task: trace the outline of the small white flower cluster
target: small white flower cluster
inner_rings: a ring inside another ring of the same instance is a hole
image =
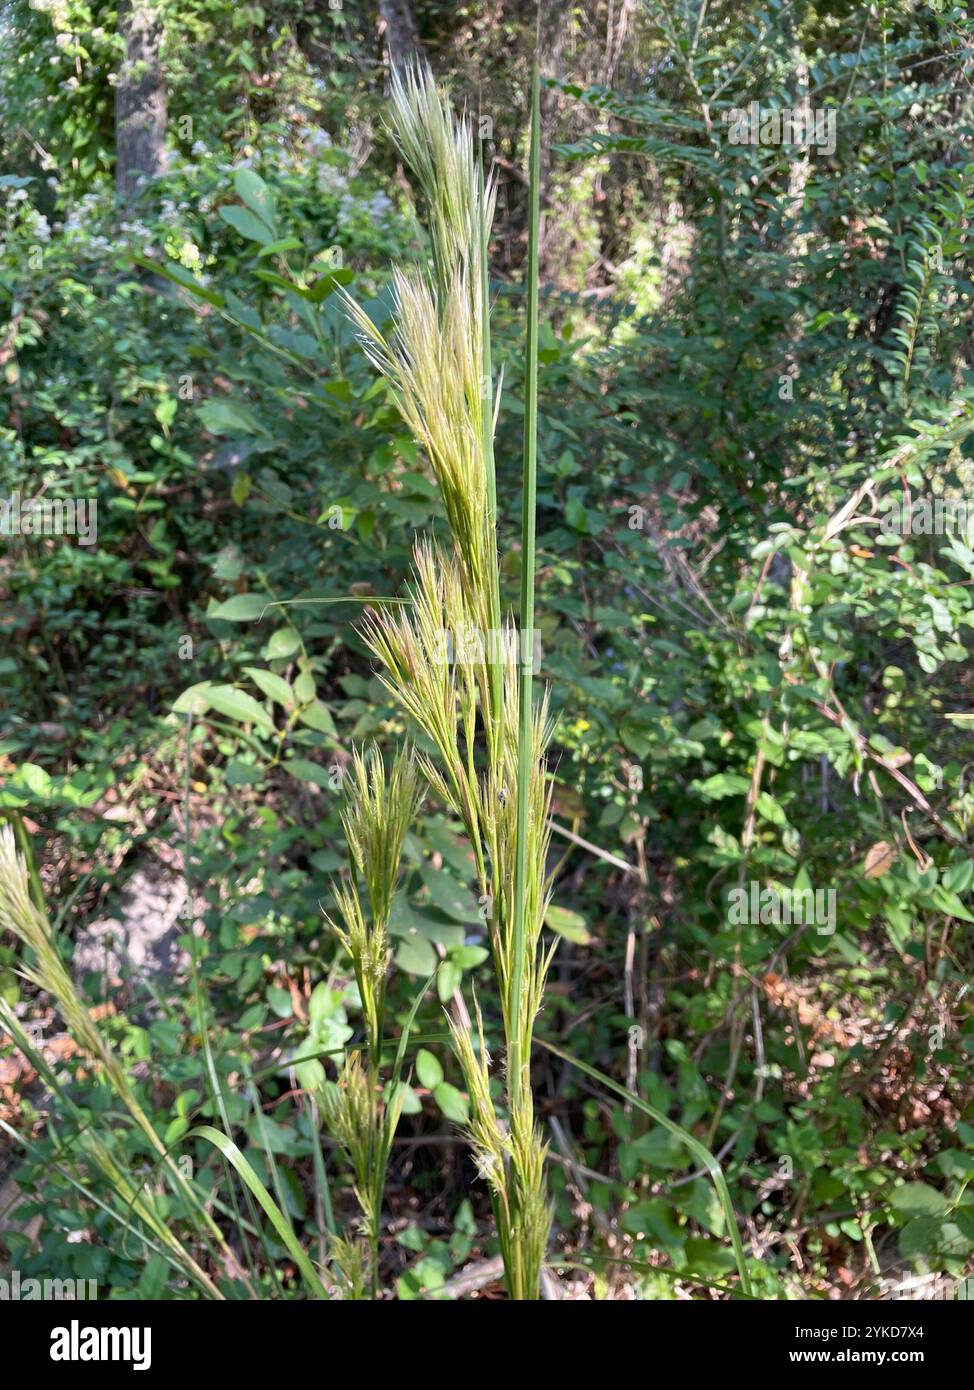
[[[322,127],[314,126],[307,129],[303,134],[302,144],[309,153],[317,153],[322,150],[331,149],[333,145],[331,137]]]
[[[220,163],[217,167],[220,172],[226,173],[232,175],[237,169],[248,169],[252,168],[254,161],[253,156],[241,156],[232,163]]]
[[[64,224],[65,233],[83,232],[87,229],[87,225],[95,218],[100,210],[102,199],[98,193],[89,193],[82,196],[68,211]]]
[[[84,251],[96,254],[109,253],[117,244],[117,239],[91,231],[106,207],[102,194],[94,192],[83,195],[67,212],[62,229],[66,237],[85,236]],[[138,242],[140,246],[151,239],[152,232],[146,225],[136,219],[120,223],[119,230],[123,238]],[[40,239],[47,239],[40,233]]]
[[[347,224],[357,213],[370,223],[377,224],[387,219],[393,208],[392,200],[383,192],[378,191],[366,200],[347,193],[342,199],[338,215],[339,226]]]
[[[341,198],[338,215],[339,225],[346,225],[357,216],[373,223],[379,223],[387,219],[394,207],[392,200],[383,192],[376,192],[368,198],[363,198],[349,191],[350,177],[345,171],[331,163],[321,160],[315,167],[315,179],[318,193]],[[303,152],[313,157],[334,148],[331,136],[322,127],[312,126],[303,131],[301,140]]]
[[[149,228],[144,223],[137,221],[122,221],[118,229],[126,236],[138,240],[150,240],[152,234]]]
[[[164,226],[176,227],[181,225],[183,221],[182,214],[189,210],[189,203],[185,201],[177,202],[172,199],[164,198],[161,203],[159,215],[159,220]]]
[[[112,248],[113,244],[108,237],[98,234],[88,236],[86,246],[86,250],[93,253],[100,254],[109,252]]]
[[[318,191],[325,194],[337,195],[345,191],[348,184],[348,178],[342,171],[330,164],[320,164],[316,173],[316,180]]]

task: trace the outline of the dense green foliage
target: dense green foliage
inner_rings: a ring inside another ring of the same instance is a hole
[[[970,982],[974,823],[969,726],[946,717],[972,705],[974,542],[971,21],[953,5],[710,4],[640,5],[604,51],[608,6],[559,5],[541,44],[545,162],[536,613],[554,718],[551,932],[561,937],[536,1032],[534,1083],[556,1209],[548,1256],[564,1285],[604,1296],[732,1296],[738,1289],[726,1214],[705,1167],[648,1107],[689,1132],[722,1163],[757,1295],[772,1298],[872,1293],[911,1270],[963,1273],[974,1261],[974,1022]],[[354,971],[322,921],[344,863],[343,790],[352,747],[374,739],[389,754],[414,732],[380,682],[355,624],[371,597],[401,595],[417,532],[447,533],[430,469],[363,354],[338,291],[345,285],[378,323],[389,318],[391,266],[424,262],[429,250],[383,120],[383,74],[371,5],[163,3],[168,167],[126,207],[115,198],[112,83],[122,49],[115,5],[4,5],[0,367],[7,410],[0,431],[0,495],[97,498],[97,545],[65,537],[0,536],[0,809],[32,854],[66,962],[93,920],[120,915],[123,882],[150,865],[186,878],[181,964],[146,977],[120,949],[106,968],[87,951],[77,977],[155,1130],[183,1156],[242,1265],[217,1279],[228,1296],[314,1293],[279,1228],[257,1231],[252,1185],[199,1128],[228,1131],[331,1288],[356,1218],[350,1172],[322,1131],[316,1096],[365,1031]],[[379,1275],[390,1297],[432,1297],[473,1256],[497,1253],[486,1189],[457,1132],[469,1108],[440,1005],[476,989],[489,1048],[502,1036],[471,856],[454,819],[429,795],[403,845],[404,878],[387,925],[394,949],[385,1012],[397,1038],[430,977],[406,1039],[404,1109],[389,1164]],[[183,1271],[153,1246],[78,1138],[92,1127],[127,1172],[157,1161],[107,1079],[63,1047],[62,1020],[21,973],[22,947],[0,935],[1,995],[38,1040],[32,1068],[0,1053],[0,1160],[25,1196],[0,1257],[22,1271],[97,1278],[106,1293],[159,1297],[185,1286]],[[496,443],[501,598],[515,608],[520,583],[529,6],[413,6],[435,72],[490,121],[501,178],[492,254],[493,366],[502,385]],[[752,105],[832,112],[835,148],[730,143],[734,114]],[[833,893],[833,916],[806,926],[733,911],[749,888]],[[968,528],[888,528],[890,508],[938,497],[967,501]],[[193,1200],[154,1170],[146,1188],[159,1216],[204,1248]],[[606,1074],[636,1098],[623,1099],[545,1044]]]

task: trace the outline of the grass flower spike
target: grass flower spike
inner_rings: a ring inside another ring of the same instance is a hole
[[[404,838],[421,804],[423,789],[415,758],[409,750],[400,750],[387,773],[377,748],[365,754],[353,752],[347,798],[342,817],[352,871],[351,878],[334,886],[339,921],[326,919],[352,961],[365,1021],[368,1068],[354,1050],[345,1057],[338,1083],[325,1083],[320,1096],[323,1125],[342,1148],[352,1169],[368,1250],[368,1281],[373,1299],[378,1295],[378,1254],[382,1200],[391,1146],[401,1112],[404,1092],[400,1082],[402,1046],[383,1102],[380,1091],[386,983],[390,954],[388,924],[398,880]],[[348,1297],[361,1297],[364,1281],[357,1248],[341,1243],[333,1247],[333,1258],[344,1276]],[[364,881],[366,913],[358,880]]]
[[[393,330],[389,338],[350,300],[346,300],[367,354],[386,380],[438,484],[450,535],[450,548],[422,540],[415,549],[410,611],[367,613],[362,634],[381,667],[384,684],[432,743],[436,756],[420,758],[420,766],[435,795],[460,818],[472,848],[480,894],[491,903],[490,933],[505,1038],[506,1115],[495,1107],[479,1012],[479,1046],[451,1019],[452,1039],[471,1099],[469,1136],[479,1169],[489,1184],[511,1298],[536,1299],[550,1223],[544,1176],[545,1148],[535,1125],[530,1080],[531,1041],[551,954],[542,947],[541,935],[549,888],[546,877],[549,795],[544,753],[551,733],[545,698],[536,707],[531,690],[533,580],[523,585],[520,632],[503,617],[498,566],[496,481],[493,454],[494,394],[491,381],[487,259],[494,200],[493,178],[484,177],[468,120],[455,116],[424,68],[397,77],[393,85],[392,132],[425,200],[432,251],[431,270],[395,271]],[[532,568],[537,368],[537,75],[534,92],[532,267],[522,566]]]

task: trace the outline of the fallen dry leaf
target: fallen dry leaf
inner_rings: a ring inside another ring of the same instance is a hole
[[[897,858],[898,852],[895,846],[884,840],[873,845],[869,850],[865,858],[863,871],[865,879],[875,879],[888,871]]]

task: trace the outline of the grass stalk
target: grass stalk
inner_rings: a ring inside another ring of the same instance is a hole
[[[493,393],[489,287],[489,215],[484,167],[483,142],[481,138],[478,153],[478,203],[479,209],[477,258],[479,263],[482,361],[482,437],[488,488],[489,534],[492,544],[493,564],[489,565],[491,632],[499,636],[502,629],[502,613],[497,545],[497,499],[494,445],[494,397]],[[492,756],[496,763],[504,744],[503,662],[496,659],[490,663],[491,721],[495,734]]]
[[[528,305],[525,356],[523,472],[521,547],[520,630],[518,646],[519,686],[517,813],[513,962],[510,1009],[515,1028],[510,1043],[511,1100],[512,1116],[531,1089],[523,1074],[529,1065],[523,1022],[522,987],[527,936],[526,923],[530,801],[529,797],[533,755],[533,651],[536,513],[538,359],[538,260],[540,165],[540,73],[536,60],[532,72],[531,121],[529,172],[529,246],[527,276]]]
[[[545,1147],[534,1124],[529,1071],[531,1040],[550,956],[540,945],[546,903],[549,790],[543,760],[550,733],[546,698],[534,706],[532,686],[538,357],[539,76],[536,68],[532,82],[531,213],[520,632],[503,618],[498,559],[498,500],[493,445],[495,403],[491,377],[488,246],[495,191],[465,115],[455,116],[424,67],[394,76],[391,130],[425,201],[432,251],[432,269],[393,270],[396,310],[390,339],[346,296],[366,352],[384,377],[438,484],[450,533],[450,549],[422,540],[415,549],[411,604],[405,611],[373,610],[365,615],[362,636],[379,662],[385,686],[430,739],[437,755],[419,760],[433,793],[461,819],[473,852],[479,889],[492,903],[489,927],[505,1039],[507,1119],[495,1113],[482,1030],[476,1048],[468,1032],[451,1020],[453,1042],[476,1112],[467,1132],[491,1194],[511,1298],[537,1298],[550,1219],[544,1180]],[[483,650],[444,659],[442,638],[472,630],[480,635]]]

